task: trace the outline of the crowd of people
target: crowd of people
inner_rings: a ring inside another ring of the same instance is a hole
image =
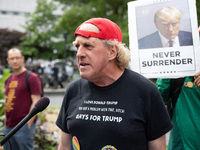
[[[31,71],[37,74],[40,78],[43,84],[43,87],[50,88],[59,88],[57,87],[63,88],[65,87],[65,83],[68,79],[68,74],[67,74],[65,66],[64,66],[61,68],[60,68],[56,65],[55,64],[51,66],[50,63],[48,66],[44,67],[43,68],[39,62],[37,65],[35,65],[32,63],[30,63],[26,68]]]
[[[56,89],[58,88],[62,88],[66,87],[66,83],[68,82],[69,78],[69,76],[66,70],[65,66],[59,67],[55,64],[51,65],[50,64],[44,67],[42,67],[40,63],[35,64],[33,63],[29,63],[27,66],[25,63],[25,68],[26,68],[32,72],[36,73],[39,77],[41,81],[44,88],[52,88]],[[3,75],[4,70],[5,66],[1,64],[1,60],[0,63],[0,75]],[[13,71],[11,67],[9,65],[10,72],[12,73]]]

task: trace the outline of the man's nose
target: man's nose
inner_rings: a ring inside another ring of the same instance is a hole
[[[77,54],[76,55],[77,57],[81,57],[85,56],[85,48],[83,46],[79,46],[79,48],[77,50]]]
[[[169,31],[173,31],[174,29],[172,24],[169,24],[168,27]]]

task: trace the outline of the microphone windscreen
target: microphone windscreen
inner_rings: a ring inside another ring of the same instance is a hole
[[[42,111],[49,105],[50,101],[48,97],[41,97],[39,101],[38,99],[38,101],[35,105],[35,106],[38,110],[40,113]]]

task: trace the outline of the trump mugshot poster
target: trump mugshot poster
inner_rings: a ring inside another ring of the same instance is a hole
[[[197,23],[196,4],[196,0],[139,0],[137,1],[133,1],[128,3],[128,13],[130,49],[131,57],[130,68],[148,78],[175,78],[187,76],[193,76],[196,72],[200,71],[200,63],[199,40],[199,32]]]

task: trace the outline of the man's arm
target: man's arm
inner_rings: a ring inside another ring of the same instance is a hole
[[[57,150],[71,150],[72,140],[71,135],[66,133],[62,131],[61,133],[61,137],[59,145]]]
[[[194,83],[196,87],[200,88],[200,72],[199,72],[195,74],[194,79]]]
[[[164,135],[152,141],[149,141],[148,144],[149,150],[166,150],[166,142],[165,138],[166,140],[166,135]]]
[[[31,111],[40,98],[42,96],[40,95],[31,95],[32,103],[31,107],[30,108],[29,112],[31,112]],[[35,119],[36,116],[33,116],[28,122],[28,127],[30,128]]]

